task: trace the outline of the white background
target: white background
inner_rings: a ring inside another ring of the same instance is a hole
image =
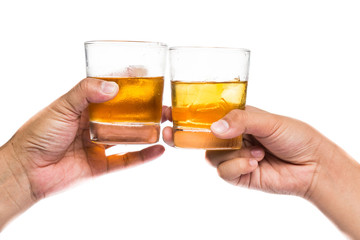
[[[338,144],[359,161],[360,155],[358,138],[360,134],[359,93],[360,65],[359,8],[356,1],[255,1],[217,1],[123,0],[81,1],[2,0],[0,4],[0,100],[1,108],[0,145],[5,143],[26,120],[68,90],[85,76],[85,66],[83,42],[88,40],[109,39],[160,41],[170,45],[193,45],[243,47],[252,50],[250,69],[248,103],[268,111],[300,119],[310,124]],[[0,236],[4,240],[33,239],[252,239],[345,239],[330,221],[310,203],[297,197],[275,195],[234,187],[221,180],[214,169],[205,162],[203,151],[183,150],[166,147],[166,152],[162,157],[150,163],[85,182],[66,191],[41,201],[11,223]],[[166,105],[170,102],[170,91],[168,83],[164,95]]]

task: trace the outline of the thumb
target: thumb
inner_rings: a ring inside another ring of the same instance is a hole
[[[110,100],[115,97],[119,90],[118,86],[115,82],[107,81],[102,80],[93,78],[86,78],[81,81],[73,88],[69,92],[65,94],[56,101],[54,103],[60,112],[69,114],[69,112],[78,116],[88,107],[89,103],[99,103],[104,102]]]
[[[278,130],[281,125],[282,117],[278,115],[272,114],[254,107],[248,106],[247,105],[246,110],[241,110],[237,109],[230,112],[224,117],[211,125],[211,129],[214,135],[219,138],[226,139],[237,137],[243,134],[250,134],[262,138],[270,137],[272,135]]]

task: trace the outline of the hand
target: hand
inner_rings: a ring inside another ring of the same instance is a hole
[[[213,166],[217,167],[220,177],[233,184],[275,193],[290,194],[296,195],[306,198],[312,202],[346,234],[355,239],[360,239],[360,233],[358,229],[360,222],[360,208],[357,203],[360,199],[360,191],[357,187],[360,183],[360,165],[340,148],[307,124],[294,119],[269,113],[247,105],[246,110],[233,110],[220,120],[212,124],[211,129],[214,135],[219,138],[228,139],[236,137],[243,134],[243,146],[240,150],[222,151],[206,151],[206,157]],[[172,146],[173,142],[172,130],[168,127],[163,130],[163,137],[165,142]],[[171,119],[171,112],[169,108],[164,112],[168,119]]]
[[[316,174],[316,170],[323,157],[319,151],[321,146],[325,144],[326,140],[323,136],[310,126],[297,120],[277,115],[271,114],[247,105],[246,110],[233,110],[222,119],[214,123],[211,128],[214,135],[220,138],[234,138],[244,133],[243,146],[240,150],[222,151],[206,151],[206,157],[213,166],[217,168],[220,177],[233,184],[262,190],[267,192],[299,195],[305,197],[311,194],[311,186]],[[164,139],[169,145],[173,145],[172,136],[172,132],[170,128],[166,128],[163,133]],[[169,111],[165,113],[170,117]]]
[[[160,145],[155,145],[144,149],[138,152],[132,152],[120,155],[117,154],[109,156],[105,156],[105,149],[111,146],[98,145],[89,140],[88,112],[87,107],[90,102],[95,103],[104,102],[114,98],[119,89],[116,83],[108,82],[97,79],[88,78],[83,80],[71,90],[36,115],[21,127],[9,142],[4,147],[4,151],[10,153],[11,157],[24,169],[31,189],[33,199],[36,201],[54,192],[58,191],[75,182],[81,179],[97,176],[111,171],[131,166],[148,161],[160,156],[164,151],[164,147]]]

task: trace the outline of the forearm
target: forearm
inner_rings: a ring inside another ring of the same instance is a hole
[[[310,199],[314,204],[346,234],[350,237],[356,239],[360,239],[360,165],[341,149],[334,144],[332,144],[327,149],[328,158],[324,159],[320,162],[318,170],[314,180],[315,184]]]
[[[30,185],[24,167],[14,157],[15,153],[8,143],[0,148],[0,232],[8,222],[17,215],[24,211],[36,202],[32,196]]]

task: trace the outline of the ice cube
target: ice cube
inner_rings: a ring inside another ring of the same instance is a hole
[[[242,94],[244,90],[244,86],[242,85],[232,85],[227,88],[221,93],[221,98],[228,103],[238,104],[240,103],[242,98]]]
[[[130,65],[124,69],[118,71],[114,71],[107,75],[111,76],[125,78],[144,77],[146,77],[148,73],[148,70],[142,65]]]

